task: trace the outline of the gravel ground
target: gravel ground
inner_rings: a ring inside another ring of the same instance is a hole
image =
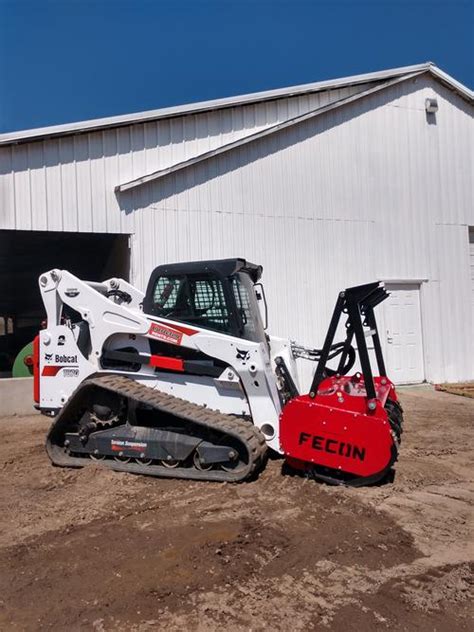
[[[2,441],[0,448],[0,630],[183,630],[355,630],[459,631],[473,629],[474,507],[474,400],[422,388],[402,390],[406,422],[394,483],[362,489],[334,488],[296,477],[282,475],[282,461],[273,460],[255,482],[238,485],[161,480],[105,471],[95,464],[80,471],[51,467],[42,446],[50,420],[41,416],[1,419]]]

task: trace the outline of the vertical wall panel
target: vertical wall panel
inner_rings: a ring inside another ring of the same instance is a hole
[[[131,145],[131,127],[121,127],[117,131],[118,172],[121,179],[130,180],[133,176],[133,163]],[[121,232],[130,233],[134,232],[134,220],[132,200],[133,200],[133,192],[129,192],[120,200],[120,204],[116,201],[120,209],[118,212],[120,218]]]
[[[144,141],[146,157],[146,166],[147,172],[152,172],[158,170],[160,167],[160,161],[158,133],[158,126],[156,121],[144,124]],[[115,184],[118,182],[115,179]]]
[[[90,172],[89,149],[89,141],[87,135],[79,135],[74,138],[74,150],[75,162],[77,201],[78,227],[78,231],[91,232],[93,229],[92,212],[92,192]]]
[[[33,230],[47,230],[48,224],[46,190],[46,179],[44,163],[43,147],[43,143],[36,143],[28,145],[28,159],[30,170],[31,203],[32,223]]]
[[[31,208],[31,199],[30,176],[28,160],[28,145],[20,145],[13,148],[12,168],[14,175],[15,206],[16,216],[16,224],[21,226],[27,229],[31,229],[32,225]]]
[[[77,189],[76,172],[74,158],[74,143],[72,137],[68,137],[59,139],[59,148],[61,187],[61,198],[63,221],[63,229],[67,231],[78,231]]]
[[[103,148],[105,157],[104,162],[104,176],[105,198],[107,222],[107,232],[116,233],[121,232],[121,213],[117,198],[114,189],[120,176],[118,150],[117,131],[116,129],[104,131],[103,136]]]
[[[106,194],[104,182],[105,178],[104,150],[103,141],[103,132],[98,133],[89,134],[89,143],[91,180],[92,222],[94,232],[107,232],[107,217]]]
[[[44,142],[44,154],[46,173],[46,188],[48,219],[48,229],[54,231],[59,231],[63,230],[63,213],[61,189],[62,189],[61,180],[61,169],[59,153],[59,145],[60,141],[57,139],[52,139]],[[21,223],[18,227],[22,228]]]
[[[16,227],[16,220],[15,213],[16,207],[15,203],[14,180],[14,174],[12,168],[12,158],[13,146],[0,147],[0,228],[5,229],[12,229]]]

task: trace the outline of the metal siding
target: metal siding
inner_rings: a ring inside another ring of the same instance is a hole
[[[93,232],[107,232],[106,192],[105,187],[105,173],[103,137],[103,132],[98,133],[89,134],[89,154],[91,178],[92,223]],[[64,212],[68,212],[67,208]]]
[[[124,217],[113,188],[118,184],[199,154],[267,127],[288,117],[290,102],[301,113],[318,106],[321,100],[335,100],[366,89],[367,83],[320,94],[283,99],[281,104],[277,101],[254,104],[157,121],[136,124],[121,128],[92,132],[77,136],[73,135],[0,148],[0,188],[4,209],[0,217],[0,228],[106,232],[131,232],[135,229],[129,217]]]
[[[92,191],[90,175],[90,163],[88,159],[89,151],[89,140],[87,135],[83,135],[74,137],[74,149],[76,180],[77,205],[78,221],[78,231],[92,232]]]
[[[60,138],[59,143],[60,177],[61,183],[61,201],[63,230],[68,231],[78,231],[78,225],[77,188],[74,153],[74,143],[69,139]]]
[[[48,226],[47,208],[46,201],[46,184],[43,149],[42,144],[32,144],[28,146],[28,161],[31,168],[30,175],[31,204],[32,216],[32,227],[36,230],[47,230]]]
[[[12,164],[12,168],[14,177],[12,184],[14,188],[14,196],[15,210],[16,226],[20,225],[26,229],[32,229],[31,214],[31,198],[30,175],[28,164],[28,145],[17,147],[13,153]]]
[[[472,304],[473,316],[474,318],[474,227],[469,228],[469,257],[470,267],[471,289],[471,298]]]
[[[48,230],[57,231],[63,230],[63,220],[61,186],[61,169],[59,159],[59,139],[53,139],[44,142],[45,177],[46,181],[45,193],[46,197],[46,205],[48,217]],[[16,227],[21,230],[25,228],[22,223],[18,221]],[[19,209],[21,207],[18,202],[15,208]],[[20,147],[14,147],[14,154]]]
[[[133,155],[131,149],[131,127],[117,128],[117,157],[118,163],[117,168],[119,176],[122,177],[127,173],[126,177],[133,177]],[[121,231],[125,233],[134,233],[134,217],[131,211],[132,207],[131,201],[134,197],[130,193],[121,200],[121,210],[119,214],[121,222]]]
[[[443,367],[436,367],[436,374],[440,377],[434,381],[446,381],[451,382],[470,379],[474,378],[474,343],[470,293],[469,249],[466,234],[467,230],[466,226],[448,225],[438,225],[436,231],[436,239],[439,257],[439,274],[440,300],[436,308],[440,311],[441,330],[445,335],[432,337],[431,344],[441,344],[443,349]]]
[[[12,146],[0,147],[0,222],[4,228],[11,229],[16,227],[15,206],[15,193],[14,180],[15,176],[13,171],[12,158]]]
[[[474,225],[472,106],[431,78],[425,76],[409,81],[184,170],[117,196],[113,188],[118,184],[171,165],[294,116],[366,89],[368,84],[218,110],[21,145],[0,147],[0,228],[95,231],[132,233],[132,279],[143,289],[151,269],[161,262],[242,255],[264,265],[272,332],[320,346],[339,288],[371,279],[429,279],[420,287],[426,376],[435,381],[474,378],[470,308],[469,252],[465,237],[467,224]],[[434,122],[428,123],[424,109],[424,98],[436,94],[440,106]],[[306,383],[313,367],[305,366]]]
[[[105,189],[105,204],[107,232],[118,233],[122,231],[120,208],[114,190],[115,183],[120,175],[118,165],[119,165],[118,152],[117,130],[112,129],[103,132],[104,168],[104,177],[103,181]]]
[[[158,237],[164,227],[168,238],[163,250],[157,250],[153,261],[143,257],[141,279],[146,279],[152,266],[161,261],[240,255],[263,264],[273,333],[294,337],[307,344],[321,345],[338,289],[372,279],[427,279],[420,289],[426,376],[432,381],[474,378],[470,308],[470,284],[465,222],[474,223],[472,185],[465,173],[472,173],[472,119],[463,101],[429,78],[417,78],[326,115],[191,167],[162,181],[141,187],[151,213],[144,225]],[[436,93],[440,107],[435,121],[427,122],[424,106],[425,98]],[[304,366],[306,385],[313,366]]]

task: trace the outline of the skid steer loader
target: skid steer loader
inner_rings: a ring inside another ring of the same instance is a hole
[[[393,384],[387,379],[373,308],[389,295],[377,281],[340,292],[322,350],[315,350],[265,333],[266,305],[261,279],[262,267],[238,258],[163,265],[153,270],[145,294],[121,279],[114,278],[101,283],[83,281],[64,270],[52,270],[39,276],[39,285],[47,315],[47,324],[34,341],[34,397],[40,411],[55,418],[45,444],[51,461],[57,466],[82,467],[94,460],[115,470],[158,476],[215,481],[244,481],[264,466],[267,448],[285,456],[288,465],[314,478],[335,484],[364,485],[384,478],[396,460],[402,429],[403,414]],[[318,362],[309,394],[299,394],[296,358]],[[379,376],[373,376],[366,339],[372,339]],[[333,343],[341,316],[345,318],[345,341]],[[361,371],[349,376],[358,355]],[[327,364],[338,359],[335,369]]]

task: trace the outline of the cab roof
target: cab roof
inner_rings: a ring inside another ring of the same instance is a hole
[[[248,274],[254,284],[262,277],[263,267],[252,263],[243,258],[228,258],[230,259],[207,260],[175,263],[162,265],[155,268],[151,276],[155,280],[158,276],[167,275],[199,274],[208,273],[217,273],[218,276],[229,277],[239,272]]]

